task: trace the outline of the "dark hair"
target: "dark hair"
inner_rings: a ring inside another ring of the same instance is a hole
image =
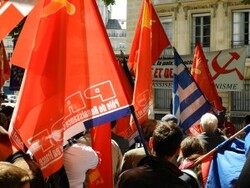
[[[154,131],[157,125],[158,124],[156,120],[150,119],[146,120],[141,124],[142,133],[144,137],[145,141],[147,141],[147,143],[150,139],[150,137],[152,137]]]
[[[174,155],[176,151],[180,146],[180,144],[183,138],[183,135],[181,129],[172,121],[168,121],[170,122],[160,122],[160,126],[159,124],[154,131],[153,136],[153,148],[156,153],[157,157],[158,157],[162,158],[166,156],[170,157]]]
[[[10,117],[12,115],[14,108],[15,107],[10,106],[6,106],[2,108],[0,112],[3,113],[8,117]]]
[[[0,98],[5,99],[7,99],[7,97],[4,93],[0,93]]]
[[[245,125],[246,125],[250,124],[250,115],[246,115],[244,119]]]
[[[111,129],[113,129],[116,125],[116,120],[112,121],[111,122]]]

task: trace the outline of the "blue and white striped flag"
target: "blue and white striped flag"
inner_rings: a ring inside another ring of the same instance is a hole
[[[211,104],[207,100],[200,89],[198,87],[192,76],[174,47],[174,66],[173,70],[174,74],[173,85],[173,113],[179,120],[179,124],[183,131],[187,130],[192,126],[198,124],[201,117],[204,114],[211,108]]]

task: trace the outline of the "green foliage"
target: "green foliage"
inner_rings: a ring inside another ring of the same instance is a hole
[[[250,0],[243,0],[242,2],[245,4],[250,4]]]
[[[114,5],[115,4],[115,0],[103,0],[106,6],[110,5]]]

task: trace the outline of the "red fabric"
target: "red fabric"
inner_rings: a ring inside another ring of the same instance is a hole
[[[107,34],[99,11],[95,1],[70,0],[66,1],[61,1],[41,0],[32,13],[28,17],[16,46],[15,53],[23,54],[11,62],[18,66],[20,65],[26,67],[26,69],[17,104],[15,108],[11,122],[10,131],[11,138],[13,143],[16,147],[24,150],[23,143],[33,154],[41,168],[45,177],[47,177],[59,169],[62,165],[63,150],[62,149],[63,143],[76,134],[84,130],[84,126],[83,122],[91,121],[110,114],[111,115],[121,109],[126,109],[131,103],[126,90],[125,83],[120,74],[118,65]],[[106,177],[112,168],[107,162],[105,175]],[[104,179],[104,181],[112,182],[112,179]],[[25,38],[29,38],[28,42],[23,42]],[[104,154],[112,158],[109,152]],[[104,131],[110,132],[110,127]],[[106,122],[111,121],[106,117]]]
[[[20,13],[17,9],[16,7],[11,4],[0,16],[0,23],[1,27],[0,28],[0,40],[2,40],[7,34],[11,32],[11,31],[25,16]],[[6,4],[9,4],[6,0],[2,5],[2,1],[0,4],[0,12],[5,3]]]
[[[152,66],[155,62],[164,48],[171,44],[170,43],[160,22],[152,4],[150,0],[144,0],[143,3],[138,23],[136,29],[135,34],[130,53],[128,61],[128,65],[132,68],[135,78],[135,85],[133,97],[133,103],[135,110],[136,115],[138,119],[139,123],[141,123],[147,119],[148,119],[148,114],[150,103],[152,99]],[[134,124],[132,121],[132,126]]]
[[[9,62],[8,62],[6,53],[5,48],[2,40],[0,43],[0,85],[1,83],[0,87],[2,88],[6,80],[8,80],[10,78],[10,74],[11,72]]]
[[[187,169],[191,167],[194,163],[195,162],[188,159],[183,159],[185,160],[182,160],[178,168],[181,170],[183,169]]]
[[[108,123],[92,129],[91,130],[92,143],[92,147],[95,151],[99,152],[100,162],[96,169],[92,170],[90,170],[89,175],[89,181],[88,188],[101,188],[105,187],[109,188],[113,188],[113,184],[112,169],[112,161],[111,140],[111,136],[110,123]]]
[[[203,184],[205,188],[206,184],[207,180],[210,167],[213,156],[212,153],[211,155],[203,159],[201,163],[201,168],[203,180]]]
[[[195,137],[202,133],[201,126],[200,124],[195,124],[197,125],[194,125],[187,130],[188,131],[188,135],[195,136]]]
[[[234,124],[232,124],[232,123],[227,121],[226,119],[224,124],[225,128],[228,128],[230,135],[231,136],[235,134],[236,132],[236,130]]]
[[[217,111],[222,111],[222,105],[219,98],[218,93],[213,80],[207,64],[207,61],[203,51],[200,43],[197,43],[197,47],[196,45],[193,61],[191,71],[191,73],[196,82],[203,93],[207,98],[208,100]]]

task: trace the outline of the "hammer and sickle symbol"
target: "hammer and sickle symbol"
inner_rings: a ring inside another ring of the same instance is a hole
[[[45,17],[49,15],[53,14],[61,9],[65,7],[67,12],[69,15],[73,15],[75,12],[75,6],[67,0],[51,0],[49,4],[45,7],[44,8],[43,13],[43,17]]]
[[[221,67],[218,63],[217,59],[219,55],[220,55],[222,51],[220,51],[215,57],[212,61],[212,65],[213,69],[217,72],[216,73],[213,77],[213,81],[214,80],[221,74],[225,74],[235,71],[237,74],[240,80],[243,80],[244,76],[241,73],[237,68],[227,69],[226,69],[234,60],[238,60],[240,57],[240,55],[238,53],[234,52],[229,52],[231,56],[231,58],[224,64],[225,65]]]

